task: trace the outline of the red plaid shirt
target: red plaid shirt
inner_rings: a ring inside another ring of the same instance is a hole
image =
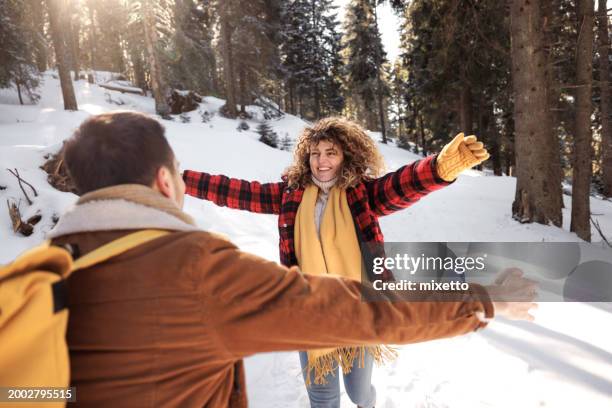
[[[426,195],[450,184],[439,177],[436,168],[436,154],[404,166],[379,178],[363,182],[352,188],[347,188],[347,201],[353,216],[363,254],[365,250],[371,253],[380,253],[384,239],[378,220],[378,216],[383,216],[408,207]],[[259,213],[278,214],[280,260],[282,264],[289,267],[298,264],[294,244],[294,229],[296,214],[304,192],[304,188],[290,189],[285,181],[270,183],[251,182],[224,176],[187,170],[182,174],[186,185],[186,194],[211,201],[218,205]]]

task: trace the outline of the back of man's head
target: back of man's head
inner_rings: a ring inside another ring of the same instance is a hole
[[[122,184],[138,184],[150,186],[154,183],[157,171],[160,167],[165,166],[173,173],[175,169],[174,155],[164,135],[164,128],[158,121],[144,114],[133,112],[116,112],[92,116],[83,122],[64,146],[64,161],[79,193],[82,194],[102,188]]]

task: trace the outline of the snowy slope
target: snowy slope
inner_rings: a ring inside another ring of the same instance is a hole
[[[495,321],[485,331],[458,338],[402,347],[399,359],[387,366],[375,370],[374,379],[378,394],[378,407],[601,407],[612,406],[612,320],[609,308],[596,304],[568,304],[542,303],[535,324]],[[114,92],[80,81],[74,84],[80,111],[64,112],[58,81],[47,72],[41,91],[42,97],[37,106],[18,106],[13,91],[0,90],[0,185],[8,188],[0,190],[1,206],[9,198],[20,201],[24,219],[38,212],[44,215],[33,236],[26,238],[13,235],[6,210],[0,210],[0,263],[8,262],[21,251],[41,241],[52,225],[52,216],[60,214],[76,200],[74,194],[57,192],[46,183],[46,175],[40,168],[45,154],[56,151],[81,121],[91,114],[125,109],[153,113],[155,107],[151,98]],[[580,241],[569,229],[571,199],[565,195],[564,229],[533,224],[520,224],[512,220],[510,207],[514,196],[515,178],[495,177],[476,171],[468,171],[454,185],[433,194],[408,209],[380,219],[387,241]],[[183,168],[224,174],[251,180],[275,181],[291,160],[291,153],[269,147],[257,141],[256,120],[247,121],[251,130],[237,131],[238,122],[220,117],[217,112],[224,101],[207,96],[198,110],[185,115],[191,122],[185,123],[177,116],[174,121],[163,121],[169,140]],[[296,353],[275,353],[247,358],[247,377],[251,407],[308,407],[307,399]],[[278,261],[276,218],[217,207],[210,203],[187,197],[184,209],[194,216],[201,227],[225,234],[244,250]],[[381,144],[380,148],[391,171],[420,157],[404,150]],[[305,124],[301,119],[288,115],[270,123],[282,139],[286,133],[294,139]],[[612,202],[591,199],[592,211],[605,232],[612,233]],[[15,178],[4,168],[17,168],[24,179],[35,185],[39,194],[31,208],[27,206]],[[256,106],[248,109],[257,120],[263,114]],[[345,394],[342,407],[353,406]],[[206,110],[210,119],[204,124],[201,117]],[[593,240],[599,240],[598,233],[593,229]],[[109,73],[100,73],[99,77],[109,77]]]

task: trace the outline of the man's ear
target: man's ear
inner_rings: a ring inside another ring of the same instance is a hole
[[[158,191],[167,198],[174,199],[174,193],[172,181],[172,175],[169,169],[165,166],[161,166],[156,173],[153,189]]]

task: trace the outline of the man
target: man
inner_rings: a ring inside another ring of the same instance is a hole
[[[361,293],[374,290],[349,279],[302,275],[296,268],[290,269],[240,251],[230,242],[214,234],[198,229],[189,215],[181,211],[185,188],[174,156],[160,123],[140,113],[122,112],[94,116],[86,120],[64,146],[65,163],[81,196],[75,207],[64,215],[50,235],[56,245],[71,245],[76,256],[83,255],[104,244],[137,230],[151,228],[168,230],[172,233],[144,244],[104,263],[76,272],[68,280],[70,318],[67,336],[70,350],[72,383],[77,389],[77,403],[89,406],[164,406],[247,407],[242,357],[261,352],[310,349],[360,344],[409,343],[463,334],[486,326],[481,317],[492,318],[494,313],[512,318],[527,318],[531,303],[491,302],[486,290],[475,284],[459,302],[361,302]],[[512,274],[503,284],[488,289],[511,295],[532,290],[531,283]]]

